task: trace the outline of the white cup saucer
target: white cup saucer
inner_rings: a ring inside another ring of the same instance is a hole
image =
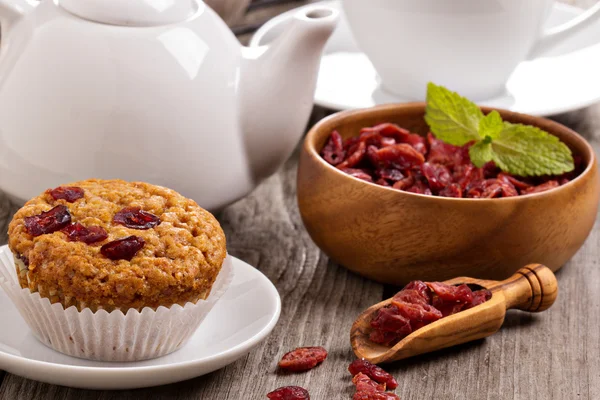
[[[575,35],[542,57],[520,63],[508,81],[505,95],[479,102],[480,104],[533,115],[545,116],[575,110],[592,104],[600,100],[600,22],[584,33]],[[380,104],[410,101],[385,92],[380,85],[376,72],[368,58],[360,52],[353,38],[343,14],[339,24],[326,46],[321,62],[314,101],[318,105],[336,110],[340,110],[369,107]],[[299,9],[294,9],[273,18],[260,28],[252,38],[250,46],[258,46],[270,43],[282,32],[290,17]],[[582,12],[579,8],[556,3],[546,24],[553,27],[565,22]],[[340,8],[340,2],[336,0],[321,3]]]

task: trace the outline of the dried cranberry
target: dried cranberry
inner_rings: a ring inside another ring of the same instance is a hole
[[[357,391],[353,396],[352,400],[398,400],[400,399],[396,394],[387,392],[371,392]]]
[[[79,223],[75,223],[66,226],[61,230],[66,234],[69,241],[78,241],[90,244],[102,241],[107,239],[108,235],[105,229],[99,226],[94,226],[86,227]]]
[[[400,314],[398,307],[394,305],[388,306],[380,309],[370,323],[371,327],[384,332],[392,332],[396,334],[397,339],[408,335],[413,332],[410,324],[410,320],[404,316]]]
[[[373,380],[366,374],[362,372],[358,372],[358,373],[354,375],[352,381],[356,385],[357,391],[366,392],[385,392],[386,388],[386,383],[378,383]]]
[[[424,182],[420,181],[416,181],[412,186],[406,189],[405,190],[405,191],[415,193],[428,195],[432,195],[432,192],[430,188]]]
[[[499,179],[485,179],[487,180],[476,181],[471,183],[466,190],[467,197],[476,198],[487,198],[508,197],[517,196],[518,193],[514,186],[510,183]]]
[[[452,182],[452,178],[449,171],[447,167],[441,164],[433,164],[426,161],[421,167],[423,174],[427,180],[431,189],[436,192],[446,187]]]
[[[462,191],[466,189],[468,185],[475,181],[480,181],[484,179],[483,170],[480,168],[478,168],[472,164],[462,164],[454,167],[453,178],[456,183],[461,187]]]
[[[438,196],[444,197],[461,198],[463,193],[462,189],[460,185],[456,183],[451,183],[451,184],[447,186],[438,192]]]
[[[414,304],[421,304],[425,305],[430,303],[430,295],[425,296],[416,289],[407,289],[405,288],[392,297],[396,302],[404,302]]]
[[[485,289],[481,289],[473,292],[473,299],[470,304],[467,304],[464,308],[464,309],[468,309],[476,306],[486,302],[487,301],[491,299],[492,295],[492,294],[489,290]]]
[[[481,194],[481,198],[486,198],[509,197],[518,196],[518,192],[512,184],[508,182],[504,182],[498,179],[491,179],[486,181],[486,186]]]
[[[409,144],[418,151],[425,155],[428,151],[427,146],[427,142],[425,138],[419,135],[415,134],[410,134],[401,142]]]
[[[62,205],[58,205],[50,210],[37,215],[24,218],[24,223],[26,231],[33,236],[38,236],[45,234],[56,232],[71,223],[71,216],[66,206]]]
[[[419,328],[418,324],[421,323],[427,324],[439,320],[443,316],[441,312],[432,306],[427,304],[428,305],[392,301],[392,304],[398,308],[400,315],[401,315],[410,320],[413,331]]]
[[[493,161],[487,162],[489,163],[484,164],[482,168],[484,177],[485,179],[489,179],[497,177],[497,176],[500,171],[500,170]]]
[[[364,142],[367,147],[372,146],[379,148],[385,145],[391,145],[396,143],[393,138],[385,138],[377,132],[373,131],[361,131],[359,138],[359,142]]]
[[[301,387],[297,386],[288,386],[284,387],[281,387],[267,394],[267,397],[271,400],[310,400],[309,392],[305,389]]]
[[[404,140],[410,133],[407,129],[402,128],[395,124],[389,123],[384,123],[371,127],[362,128],[360,132],[361,134],[365,133],[374,132],[386,137],[391,137],[400,142]]]
[[[356,391],[353,397],[353,400],[399,400],[399,397],[393,393],[385,392],[385,384],[378,384],[372,380],[366,375],[359,372],[352,380],[356,387]]]
[[[79,187],[63,187],[61,186],[47,191],[54,200],[58,200],[61,199],[66,201],[72,203],[79,199],[84,197],[84,190]]]
[[[522,190],[527,189],[531,187],[531,185],[527,183],[517,179],[514,177],[508,174],[504,173],[499,173],[497,177],[500,180],[513,185],[516,189]]]
[[[336,166],[340,169],[347,168],[351,168],[357,165],[364,157],[366,153],[366,146],[365,142],[359,142],[359,143],[355,150],[341,163]]]
[[[365,170],[352,168],[342,168],[341,171],[349,175],[368,182],[373,182],[372,178]]]
[[[389,146],[377,150],[376,155],[376,166],[380,168],[389,168],[404,169],[413,167],[424,163],[424,155],[408,144],[401,143]]]
[[[133,235],[128,237],[109,242],[101,247],[100,252],[106,257],[112,260],[118,260],[122,259],[127,260],[131,260],[140,249],[144,246],[145,242],[143,238]]]
[[[395,182],[400,180],[404,178],[404,176],[400,170],[391,168],[380,168],[375,171],[375,174],[381,178]]]
[[[432,300],[432,305],[441,312],[444,317],[450,315],[454,314],[462,310],[467,304],[471,304],[473,300],[473,294],[470,288],[466,285],[453,286],[438,282],[429,282],[428,285],[434,293]]]
[[[416,280],[417,281],[412,281],[407,284],[402,290],[400,293],[404,291],[413,290],[417,291],[422,298],[428,303],[430,302],[431,298],[431,291],[425,282]]]
[[[337,131],[333,131],[330,136],[329,140],[323,149],[321,153],[322,157],[329,163],[334,166],[338,164],[344,160],[345,156],[345,152],[343,147],[343,143],[341,135]]]
[[[456,302],[460,301],[465,303],[472,301],[472,292],[470,288],[466,285],[450,285],[440,282],[428,282],[426,283],[433,293],[445,301]]]
[[[348,368],[349,372],[354,376],[360,373],[367,375],[371,379],[379,383],[385,383],[386,387],[391,390],[395,389],[398,385],[397,381],[395,380],[393,376],[378,366],[373,364],[366,360],[362,359],[357,359],[352,362]]]
[[[400,339],[406,335],[400,335],[394,332],[386,332],[379,329],[374,329],[369,333],[369,338],[372,342],[388,346],[392,346],[400,340]],[[411,330],[412,333],[412,327]]]
[[[394,183],[393,186],[394,189],[405,190],[415,184],[415,179],[413,175],[411,174],[400,180]]]
[[[465,163],[464,154],[461,147],[452,145],[435,138],[430,132],[427,137],[430,146],[427,162],[441,164],[451,167]]]
[[[325,360],[327,356],[327,351],[322,347],[301,347],[285,354],[279,362],[279,367],[286,370],[294,372],[300,372],[309,370]]]
[[[155,227],[162,222],[158,216],[142,210],[138,207],[126,207],[115,214],[112,222],[123,225],[129,228],[143,230],[149,229]]]
[[[525,189],[521,191],[521,194],[530,194],[543,192],[557,187],[559,186],[559,183],[555,180],[551,180],[542,184]]]
[[[355,150],[358,145],[360,141],[358,137],[351,137],[346,139],[343,143],[343,148],[347,155],[351,153]]]

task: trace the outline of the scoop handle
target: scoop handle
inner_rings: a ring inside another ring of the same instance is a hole
[[[554,273],[547,267],[541,264],[529,264],[519,270],[507,280],[501,281],[489,288],[492,292],[500,290],[503,291],[506,301],[506,309],[518,309],[531,312],[540,312],[549,308],[554,302],[558,294],[558,284]]]

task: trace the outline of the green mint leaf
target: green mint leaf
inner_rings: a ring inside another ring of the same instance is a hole
[[[485,140],[476,143],[469,148],[469,154],[471,161],[476,167],[480,168],[486,163],[493,160],[492,142]]]
[[[482,119],[479,124],[479,133],[480,137],[484,138],[489,137],[491,140],[497,137],[502,131],[504,127],[502,119],[497,110],[493,110]]]
[[[556,137],[538,128],[533,126],[504,122],[504,127],[497,137],[493,138],[491,145],[492,158],[499,168],[506,172],[521,176],[558,175],[574,170],[574,162],[570,149]]]
[[[430,82],[427,87],[427,103],[426,107],[425,120],[429,126],[432,133],[439,139],[447,143],[454,145],[461,146],[471,141],[478,141],[482,139],[479,134],[480,130],[479,126],[480,122],[484,118],[483,114],[477,105],[465,98],[441,86],[436,85]]]

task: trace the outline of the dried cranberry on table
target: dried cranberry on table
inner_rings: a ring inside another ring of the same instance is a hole
[[[297,386],[288,386],[284,387],[281,387],[267,394],[267,397],[271,400],[310,400],[309,392],[305,389],[301,387]]]
[[[84,190],[79,187],[63,187],[61,186],[56,188],[47,190],[47,191],[54,200],[58,200],[61,199],[66,201],[72,203],[79,199],[84,197]]]
[[[358,390],[353,396],[352,400],[401,400],[396,394],[388,392],[380,392],[372,391]]]
[[[399,385],[398,384],[394,377],[390,374],[378,366],[373,364],[366,360],[362,359],[357,359],[352,362],[348,368],[349,372],[354,376],[360,373],[364,374],[376,382],[385,384],[385,388],[393,390]]]
[[[369,337],[372,342],[387,345],[393,345],[418,329],[440,319],[481,304],[489,300],[493,294],[486,289],[474,291],[466,285],[450,285],[439,282],[431,282],[413,281],[406,286],[392,298],[391,304],[378,310],[370,323],[372,330]]]
[[[392,390],[397,387],[397,383],[394,378],[382,369],[364,360],[356,360],[347,368],[353,376],[352,382],[357,388],[352,400],[400,400],[396,394],[390,392],[386,392],[386,388]],[[372,378],[376,376],[378,380]]]
[[[26,231],[33,236],[38,236],[55,232],[60,230],[71,223],[71,216],[66,206],[62,205],[58,205],[50,210],[37,215],[24,218],[24,223]]]
[[[125,207],[114,215],[113,222],[133,229],[146,230],[155,227],[162,222],[158,216],[142,210],[138,207]]]
[[[472,142],[460,147],[443,142],[429,133],[424,137],[391,123],[383,123],[375,126],[362,128],[357,137],[351,137],[343,140],[338,131],[333,131],[321,152],[321,156],[330,164],[353,177],[375,184],[413,193],[444,197],[465,198],[493,198],[510,197],[541,192],[555,188],[572,180],[583,170],[583,162],[580,157],[574,156],[576,170],[559,176],[546,176],[525,179],[503,172],[491,161],[478,168],[470,161],[469,150]]]
[[[112,260],[118,260],[122,259],[130,261],[135,255],[145,244],[144,238],[132,235],[128,237],[109,242],[101,247],[100,252],[106,257]]]
[[[104,240],[108,238],[108,235],[105,229],[99,226],[94,226],[86,227],[79,223],[73,223],[75,224],[68,225],[61,230],[63,232],[67,235],[67,239],[70,241],[78,241],[83,242],[87,244],[91,244],[99,242]]]
[[[287,353],[283,356],[278,365],[282,369],[293,372],[301,372],[309,370],[321,363],[327,358],[327,351],[322,347],[301,347]]]

